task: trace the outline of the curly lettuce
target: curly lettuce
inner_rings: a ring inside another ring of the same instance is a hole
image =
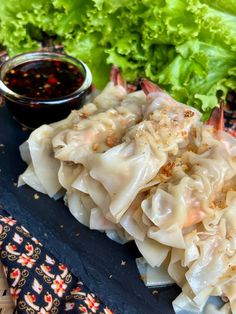
[[[177,99],[194,106],[207,114],[218,102],[220,97],[225,97],[228,91],[236,89],[236,2],[232,0],[227,1],[219,0],[212,1],[208,0],[120,0],[28,0],[22,1],[14,0],[0,1],[0,43],[6,46],[11,55],[26,51],[38,49],[42,40],[47,36],[51,36],[64,45],[66,52],[85,61],[92,70],[95,84],[99,87],[103,86],[108,79],[110,64],[115,64],[121,68],[126,78],[131,81],[141,76],[148,77],[163,87]]]

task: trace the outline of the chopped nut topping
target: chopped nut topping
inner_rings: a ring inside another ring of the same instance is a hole
[[[82,113],[79,113],[80,118],[82,119],[86,119],[89,115],[89,114],[85,112],[80,112]]]
[[[159,292],[157,290],[153,290],[152,293],[154,295],[158,294]]]
[[[187,118],[190,117],[194,116],[194,112],[190,110],[186,110],[188,111],[185,111],[184,116],[185,117]]]
[[[197,135],[197,133],[196,128],[192,128],[191,133],[191,134],[195,139]]]
[[[188,137],[188,135],[187,131],[182,131],[181,133],[183,137],[184,138]]]
[[[98,143],[94,143],[92,147],[94,151],[98,151],[99,147],[99,144]]]
[[[34,195],[34,199],[36,200],[39,199],[39,196],[36,192]]]
[[[175,162],[168,162],[167,164],[163,166],[160,170],[160,173],[168,177],[170,177],[172,175],[172,171],[175,166]]]
[[[236,271],[236,265],[232,265],[234,266],[231,266],[231,270],[234,271]]]
[[[112,147],[118,144],[119,142],[119,140],[113,135],[111,135],[107,137],[106,142],[106,143],[108,147]]]
[[[122,260],[121,262],[121,266],[125,266],[126,265],[126,261]]]

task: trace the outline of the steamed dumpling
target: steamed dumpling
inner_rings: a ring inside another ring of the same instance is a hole
[[[119,143],[125,133],[127,128],[134,125],[141,120],[143,107],[146,101],[146,98],[142,90],[128,95],[119,106],[114,107],[81,120],[70,129],[65,130],[59,133],[53,138],[52,142],[56,158],[61,160],[72,161],[75,163],[81,163],[86,166],[87,156],[93,154],[91,153],[103,152]]]
[[[31,133],[31,134],[27,142],[29,146],[29,149],[32,162],[31,169],[34,173],[43,188],[38,191],[42,192],[44,190],[52,198],[61,188],[58,178],[58,173],[60,166],[60,161],[54,158],[52,147],[51,139],[54,132],[53,128],[48,125],[43,125]],[[27,174],[23,174],[21,177],[22,179]],[[30,183],[29,179],[26,183]],[[32,182],[32,187],[34,184]]]

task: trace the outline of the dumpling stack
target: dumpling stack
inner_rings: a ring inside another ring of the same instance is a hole
[[[232,312],[236,313],[236,218],[236,140],[228,134],[200,121],[201,115],[197,110],[175,101],[164,92],[144,81],[145,92],[139,91],[128,93],[125,87],[111,82],[93,101],[77,111],[73,111],[67,119],[50,125],[44,125],[35,130],[21,147],[22,158],[28,163],[28,169],[19,177],[19,185],[26,183],[35,189],[52,197],[64,196],[65,201],[75,218],[92,229],[103,231],[111,238],[122,243],[134,240],[143,257],[151,267],[164,267],[172,279],[181,287],[183,292],[173,303],[176,312],[186,308],[188,313],[201,311],[210,295],[227,297],[230,302],[226,312],[231,308]]]

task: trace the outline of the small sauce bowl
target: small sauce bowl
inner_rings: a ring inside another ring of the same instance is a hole
[[[86,64],[70,56],[64,54],[53,52],[31,52],[18,55],[4,62],[0,69],[0,93],[3,97],[3,101],[15,120],[24,126],[33,129],[43,124],[51,123],[65,118],[72,110],[82,107],[85,97],[89,91],[92,83],[92,76],[90,71]]]

